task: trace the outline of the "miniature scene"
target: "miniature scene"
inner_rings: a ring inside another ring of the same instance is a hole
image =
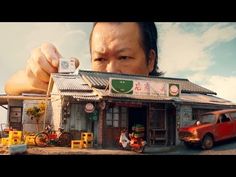
[[[222,30],[235,30],[235,24],[209,24],[203,28],[203,24],[144,22],[94,22],[96,23],[54,24],[28,24],[22,27],[22,31],[40,27],[41,31],[53,29],[49,36],[39,31],[29,36],[23,33],[19,40],[30,39],[29,45],[26,49],[30,48],[28,59],[24,59],[26,54],[20,56],[23,62],[18,62],[19,55],[15,56],[13,51],[9,57],[3,52],[3,57],[13,59],[5,62],[16,61],[16,68],[5,67],[10,71],[3,72],[1,77],[5,76],[0,97],[1,114],[0,131],[0,155],[50,155],[71,154],[75,155],[86,154],[138,155],[199,154],[236,154],[235,143],[230,141],[236,139],[236,95],[232,94],[233,83],[236,83],[236,77],[229,75],[234,73],[235,57],[229,58],[230,64],[221,61],[224,52],[220,55],[212,55],[222,50],[214,51],[214,41],[223,43],[227,43]],[[229,38],[234,45],[236,39],[236,35]],[[165,46],[172,46],[169,52],[165,52]],[[39,43],[38,47],[31,42],[35,39]],[[79,55],[80,59],[64,56]],[[66,39],[70,41],[62,45],[62,41]],[[183,36],[179,39],[184,30],[187,37]],[[177,35],[168,39],[169,34]],[[48,36],[50,42],[44,42]],[[15,46],[15,53],[20,54]],[[161,30],[158,37],[158,26]],[[6,25],[7,29],[15,30]],[[170,33],[173,29],[177,33]],[[228,69],[221,68],[226,65]],[[216,35],[208,35],[212,32]],[[85,43],[89,44],[85,49]],[[55,39],[50,38],[56,35]],[[199,31],[203,31],[200,35]]]

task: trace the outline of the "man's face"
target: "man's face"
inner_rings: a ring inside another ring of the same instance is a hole
[[[94,29],[91,41],[91,46],[92,68],[94,71],[111,72],[117,73],[132,74],[148,75],[152,71],[154,61],[153,56],[147,65],[145,53],[141,45],[141,38],[138,23],[97,23]]]

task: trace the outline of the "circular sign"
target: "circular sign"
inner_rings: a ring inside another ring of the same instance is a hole
[[[171,95],[175,95],[174,96],[178,95],[179,91],[178,87],[175,85],[171,85],[170,90]]]
[[[90,113],[92,113],[95,109],[94,105],[91,103],[87,103],[85,106],[85,112]]]

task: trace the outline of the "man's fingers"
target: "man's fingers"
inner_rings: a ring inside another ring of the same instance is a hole
[[[27,67],[26,70],[26,74],[29,82],[32,87],[38,90],[40,90],[46,92],[48,87],[48,84],[36,78],[32,71],[31,71],[30,67]]]
[[[45,55],[46,58],[52,66],[58,68],[59,64],[59,59],[62,57],[54,45],[50,43],[46,43],[42,44],[40,48],[41,48],[41,52]]]
[[[42,69],[48,73],[49,76],[51,73],[55,73],[59,70],[58,69],[49,64],[48,60],[47,60],[45,55],[42,52],[40,48],[37,48],[34,50],[34,54],[31,56],[34,61],[35,65],[39,65],[41,68]],[[31,69],[32,71],[34,70],[32,69]]]
[[[26,67],[30,67],[27,69],[30,69],[36,78],[46,83],[48,83],[50,78],[50,75],[39,66],[41,65],[36,64],[33,59],[30,59],[28,63],[28,66]]]

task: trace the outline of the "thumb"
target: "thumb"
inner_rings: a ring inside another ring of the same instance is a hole
[[[61,55],[58,51],[57,49],[53,44],[49,43],[43,43],[41,46],[41,50],[44,54],[46,57],[48,61],[49,62],[50,62],[52,66],[58,68],[59,64],[59,60],[62,56]]]

